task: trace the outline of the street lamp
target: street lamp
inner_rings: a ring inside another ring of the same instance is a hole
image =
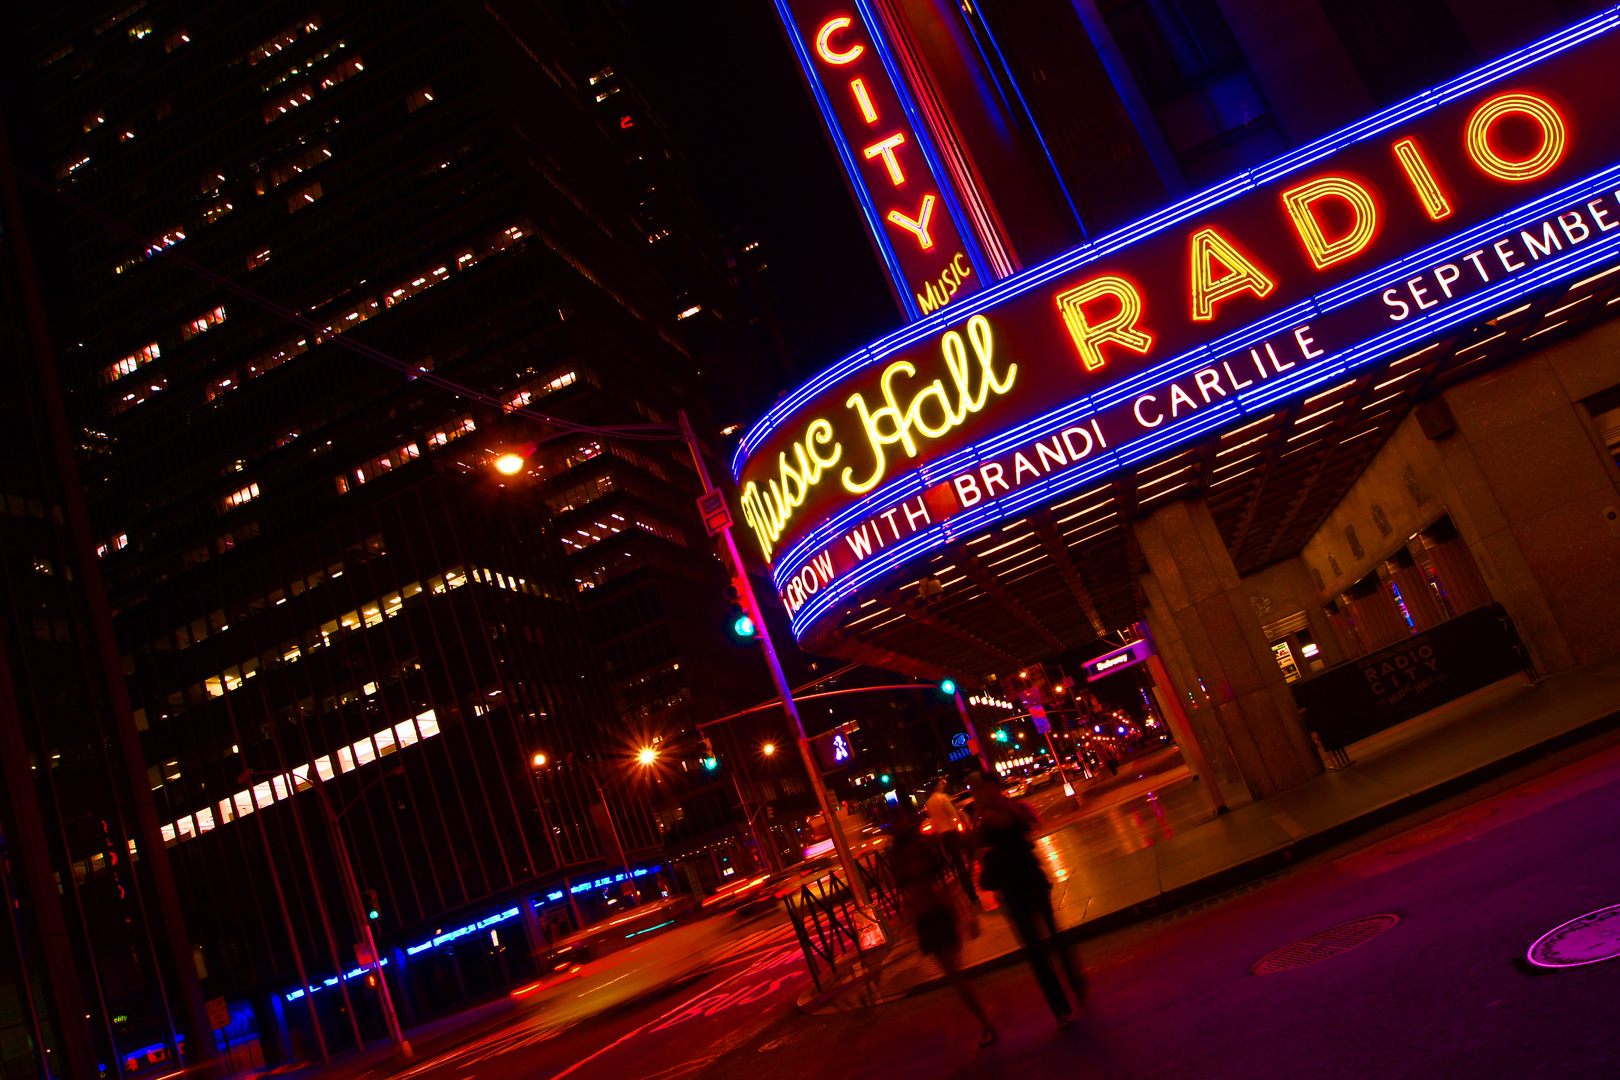
[[[638,763],[643,766],[650,766],[656,762],[658,756],[658,752],[655,748],[649,747],[644,747],[639,750],[637,758]]]
[[[369,954],[369,964],[378,989],[383,1010],[386,1030],[401,1059],[408,1060],[414,1057],[414,1051],[403,1035],[388,985],[381,968],[381,962],[354,872],[340,818],[354,807],[371,787],[390,777],[404,774],[403,766],[397,766],[377,776],[361,787],[359,792],[339,809],[334,810],[317,772],[310,771],[311,782],[309,787],[317,796],[333,835],[334,846],[338,859],[341,882],[360,940]],[[250,785],[256,781],[279,776],[291,778],[290,774],[276,773],[257,773],[247,769],[237,780]],[[341,983],[343,975],[339,964],[338,977]]]
[[[619,852],[625,883],[631,882],[632,876],[628,861],[628,856],[603,789],[594,771],[586,764],[577,760],[571,753],[551,766],[556,769],[566,764],[578,767],[591,781],[598,793],[613,841]],[[656,761],[657,752],[654,748],[646,747],[639,752],[637,759],[642,765],[649,765]],[[544,752],[536,752],[532,759],[535,770],[546,768],[549,759]]]
[[[762,745],[761,750],[762,754],[768,757],[773,756],[776,750],[775,744],[768,742]]]

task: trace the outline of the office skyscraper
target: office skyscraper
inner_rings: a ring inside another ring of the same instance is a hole
[[[336,976],[355,964],[349,906],[336,885],[336,843],[351,845],[407,1016],[433,1011],[523,975],[528,955],[483,935],[404,951],[442,928],[519,908],[532,939],[623,902],[622,885],[589,886],[626,858],[646,898],[675,885],[664,851],[723,841],[734,796],[690,777],[693,721],[763,697],[764,683],[719,637],[723,577],[695,517],[696,479],[669,427],[683,407],[703,426],[747,321],[730,317],[724,257],[681,188],[678,156],[621,63],[628,31],[613,4],[273,3],[258,6],[134,1],[108,10],[77,3],[27,13],[27,109],[37,110],[47,183],[60,194],[62,282],[52,305],[87,492],[162,835],[175,864],[205,990],[252,1014],[266,1056],[315,1053],[314,1013],[330,1043],[378,1030],[370,995]],[[659,751],[653,767],[634,763],[641,747]]]

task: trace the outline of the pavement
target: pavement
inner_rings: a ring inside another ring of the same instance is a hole
[[[1306,858],[1247,887],[1084,941],[1075,949],[1090,974],[1091,1002],[1070,1028],[1058,1030],[1022,964],[983,972],[970,981],[1001,1033],[998,1043],[978,1049],[978,1027],[949,988],[919,993],[880,1006],[814,1015],[784,1013],[717,1060],[675,1073],[624,1071],[622,1077],[689,1076],[697,1080],[883,1080],[921,1076],[936,1080],[1167,1080],[1188,1077],[1210,1080],[1523,1080],[1539,1077],[1611,1079],[1620,1075],[1620,1028],[1612,1015],[1620,963],[1603,963],[1542,974],[1524,963],[1525,950],[1540,935],[1565,921],[1620,900],[1620,730],[1611,730]],[[1256,961],[1309,935],[1380,914],[1394,919],[1387,929],[1349,951],[1274,974],[1253,974]]]
[[[1219,814],[1172,749],[1122,765],[1120,781],[1084,791],[1077,810],[1063,808],[1037,833],[1036,850],[1049,869],[1058,924],[1072,943],[1242,888],[1314,854],[1620,724],[1620,661],[1609,661],[1556,674],[1533,685],[1517,675],[1348,747],[1349,766],[1332,770],[1295,789]],[[909,927],[894,928],[894,945],[880,964],[868,967],[853,955],[841,959],[838,971],[800,993],[797,1005],[809,1014],[863,1010],[937,988],[945,983],[937,962],[919,953]],[[971,976],[1019,962],[1022,950],[1006,920],[992,910],[980,918],[980,935],[964,943],[962,966]],[[1227,790],[1229,806],[1239,793]]]
[[[1449,1077],[1620,1076],[1612,1011],[1617,964],[1602,964],[1544,977],[1525,974],[1524,948],[1551,926],[1620,899],[1620,660],[1529,685],[1504,683],[1350,749],[1351,767],[1218,817],[1174,753],[1147,754],[1086,790],[1074,811],[1045,788],[1034,799],[1048,809],[1039,848],[1053,875],[1063,922],[1091,974],[1092,1003],[1072,1028],[1057,1031],[998,912],[988,912],[969,955],[973,985],[1002,1032],[999,1044],[976,1051],[977,1027],[902,927],[882,980],[817,1001],[789,927],[779,915],[718,925],[717,952],[698,976],[633,994],[613,971],[560,989],[541,1005],[515,1008],[505,1000],[410,1030],[419,1059],[402,1067],[384,1045],[307,1072],[310,1080],[724,1080],[928,1077],[1139,1078]],[[1250,965],[1279,946],[1354,918],[1385,913],[1400,921],[1365,947],[1297,971],[1254,977]]]

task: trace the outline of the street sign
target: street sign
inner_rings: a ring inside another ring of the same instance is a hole
[[[1043,705],[1031,705],[1030,712],[1036,731],[1042,734],[1048,734],[1051,730],[1051,725]]]
[[[218,1030],[229,1026],[231,1022],[231,1016],[226,999],[222,997],[217,997],[206,1001],[206,1009],[211,1030]]]
[[[1084,666],[1089,682],[1140,663],[1144,661],[1154,654],[1151,642],[1148,638],[1144,638],[1086,662]]]
[[[733,524],[732,518],[723,492],[717,489],[711,489],[697,499],[698,508],[709,536],[716,536]]]

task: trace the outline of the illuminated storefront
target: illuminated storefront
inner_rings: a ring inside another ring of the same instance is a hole
[[[1222,639],[1250,633],[1272,673],[1248,689],[1287,733],[1294,764],[1266,768],[1257,789],[1282,787],[1317,768],[1290,715],[1289,682],[1494,600],[1507,603],[1544,670],[1578,661],[1579,614],[1547,598],[1542,627],[1480,552],[1494,535],[1465,479],[1434,500],[1423,493],[1459,447],[1487,437],[1486,427],[1448,412],[1496,392],[1482,375],[1522,369],[1533,350],[1589,350],[1576,359],[1554,359],[1567,426],[1591,422],[1620,373],[1609,347],[1577,338],[1611,313],[1620,271],[1620,105],[1607,76],[1620,61],[1620,15],[1610,11],[1555,33],[950,304],[843,359],[787,395],[744,436],[733,462],[744,515],[804,648],[926,675],[988,676],[1028,659],[1052,656],[1139,619],[1201,622],[1170,671],[1186,684],[1209,683]],[[1217,619],[1167,583],[1189,567],[1202,559],[1226,614]],[[1616,477],[1600,443],[1573,450],[1597,500]],[[1356,486],[1371,487],[1360,536],[1350,521],[1325,534]],[[1527,573],[1546,594],[1557,576],[1531,558]],[[1542,542],[1520,528],[1513,541],[1527,550]],[[1607,584],[1613,556],[1604,551],[1596,573]],[[1393,453],[1406,452],[1405,470],[1384,468]],[[1512,394],[1480,410],[1514,409]],[[1595,511],[1580,531],[1602,529]]]

